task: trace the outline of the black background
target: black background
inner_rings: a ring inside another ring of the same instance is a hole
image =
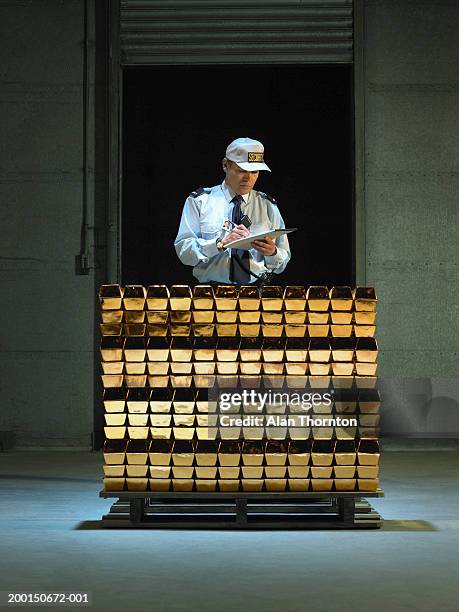
[[[351,71],[349,66],[281,65],[277,66],[230,65],[215,66],[128,68],[123,73],[122,284],[187,283],[196,284],[191,267],[185,266],[178,260],[173,246],[184,201],[193,189],[219,184],[223,179],[221,163],[227,144],[235,138],[248,136],[261,141],[265,147],[265,158],[273,173],[261,172],[255,188],[275,196],[287,227],[298,227],[299,231],[289,236],[292,258],[285,271],[277,278],[280,284],[354,285],[353,240]]]

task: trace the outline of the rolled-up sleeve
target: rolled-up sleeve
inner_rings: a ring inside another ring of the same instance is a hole
[[[187,198],[184,206],[178,233],[174,243],[175,250],[181,262],[186,265],[195,266],[200,262],[206,263],[212,257],[219,253],[216,244],[216,238],[204,239],[200,237],[200,220],[199,203],[191,196]]]

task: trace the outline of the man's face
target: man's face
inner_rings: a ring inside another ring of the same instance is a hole
[[[259,176],[259,171],[246,171],[239,167],[236,163],[224,158],[223,161],[223,166],[226,176],[226,182],[235,193],[242,195],[249,193],[253,188]]]

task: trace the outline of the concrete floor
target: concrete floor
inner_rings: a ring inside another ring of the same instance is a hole
[[[290,612],[307,610],[320,611],[458,611],[459,604],[459,452],[401,452],[389,451],[383,455],[382,485],[387,497],[371,502],[387,521],[382,531],[326,532],[288,531],[266,532],[154,530],[113,531],[81,528],[83,521],[96,521],[109,509],[110,501],[98,498],[102,457],[99,453],[57,452],[0,453],[0,590],[55,591],[87,590],[93,593],[93,610],[125,610],[192,611],[209,612],[237,610]]]

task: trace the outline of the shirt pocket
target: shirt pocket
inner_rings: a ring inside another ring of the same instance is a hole
[[[215,238],[215,239],[220,235],[221,231],[221,226],[214,221],[210,222],[208,221],[206,222],[201,222],[200,226],[201,236],[203,239],[208,240]]]

